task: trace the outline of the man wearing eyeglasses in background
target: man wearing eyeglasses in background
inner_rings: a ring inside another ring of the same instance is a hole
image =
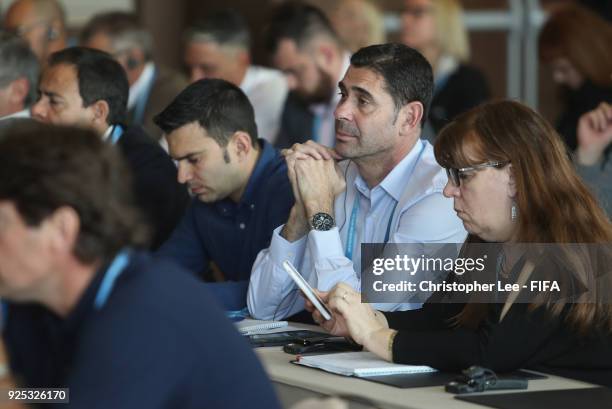
[[[155,62],[153,56],[153,37],[147,28],[141,25],[136,14],[124,12],[109,12],[95,15],[82,30],[80,42],[82,46],[98,49],[109,53],[121,64],[125,71],[130,85],[128,104],[128,124],[142,126],[154,140],[160,140],[163,132],[153,123],[153,117],[164,109],[187,85],[187,81],[182,75]]]
[[[66,47],[67,38],[65,16],[65,11],[57,0],[15,0],[8,9],[4,18],[4,29],[13,32],[25,39],[36,56],[43,65],[49,55]]]

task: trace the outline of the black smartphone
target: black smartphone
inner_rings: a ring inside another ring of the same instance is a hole
[[[298,354],[334,352],[359,351],[362,350],[362,346],[348,340],[342,337],[334,337],[312,342],[295,342],[287,344],[283,347],[283,351],[289,354],[297,355]]]

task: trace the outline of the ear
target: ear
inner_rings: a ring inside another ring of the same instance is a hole
[[[11,82],[10,86],[11,88],[10,98],[12,103],[20,105],[23,104],[29,92],[30,88],[30,83],[25,77],[21,77]]]
[[[514,175],[514,170],[512,166],[512,164],[510,164],[506,166],[506,170],[508,173],[508,193],[509,197],[513,198],[516,197],[517,192],[516,183],[516,179]]]
[[[50,235],[50,247],[53,252],[57,254],[67,254],[73,252],[80,230],[80,219],[76,211],[71,207],[67,206],[63,206],[54,211],[44,222],[44,228],[48,230]]]
[[[247,66],[251,65],[251,61],[249,53],[247,50],[240,50],[237,56],[237,59],[240,65]]]
[[[108,121],[109,111],[110,113],[110,108],[107,102],[103,100],[99,100],[95,102],[89,107],[92,109],[94,117],[94,122],[98,124],[111,125]]]
[[[248,156],[253,149],[251,136],[247,133],[242,131],[238,131],[233,134],[231,141],[232,145],[232,149],[238,161],[241,161],[248,157]]]
[[[331,44],[324,42],[320,42],[316,48],[315,58],[317,62],[320,67],[328,67],[332,63],[334,59],[334,55],[335,51]]]
[[[422,102],[414,101],[407,104],[401,108],[396,119],[399,123],[400,129],[400,135],[405,135],[415,132],[413,131],[421,126],[421,121],[423,117],[424,113],[424,108]]]

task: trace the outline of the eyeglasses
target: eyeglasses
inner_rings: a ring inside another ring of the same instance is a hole
[[[461,179],[465,179],[464,175],[467,173],[479,170],[490,167],[500,168],[504,166],[510,162],[507,161],[505,162],[487,162],[485,163],[463,168],[446,168],[446,171],[448,178],[454,186],[459,187]]]

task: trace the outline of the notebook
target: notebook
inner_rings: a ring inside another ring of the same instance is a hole
[[[242,335],[249,335],[262,334],[275,329],[287,327],[288,323],[287,321],[269,321],[250,319],[245,319],[235,323],[238,330]]]
[[[329,372],[346,376],[364,377],[373,376],[435,372],[436,370],[428,366],[423,366],[403,365],[386,362],[371,352],[345,352],[333,354],[298,356],[296,363],[302,365],[320,369]]]

